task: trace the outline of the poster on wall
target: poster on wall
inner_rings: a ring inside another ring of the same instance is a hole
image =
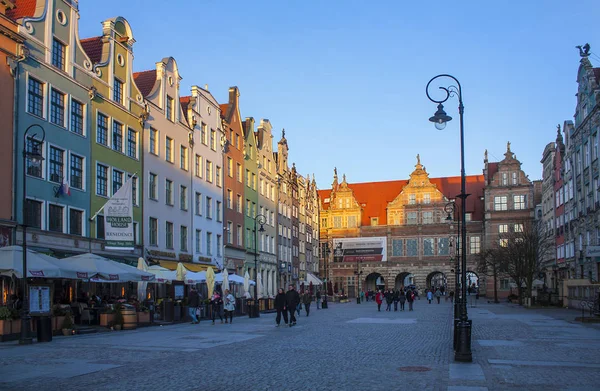
[[[29,285],[29,311],[32,316],[47,316],[51,315],[51,305],[52,301],[51,294],[51,289],[50,285]]]
[[[134,239],[133,209],[132,194],[132,190],[133,176],[111,197],[104,207],[105,219],[105,227],[106,249],[113,250],[134,250],[135,246]]]
[[[374,262],[387,261],[387,237],[370,237],[368,238],[347,238],[333,239],[334,253],[334,262],[355,262],[359,261],[364,262]]]

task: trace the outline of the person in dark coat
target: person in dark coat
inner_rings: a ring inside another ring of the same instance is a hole
[[[302,296],[302,302],[304,306],[304,308],[306,312],[306,316],[309,316],[310,311],[310,307],[312,300],[312,295],[308,292],[310,291],[305,291],[305,292]]]
[[[192,286],[188,296],[188,309],[189,315],[192,321],[191,323],[193,324],[197,324],[200,322],[199,321],[196,315],[197,308],[199,307],[199,296],[195,286]]]
[[[300,297],[297,291],[295,290],[293,285],[289,285],[289,289],[286,295],[286,306],[288,311],[290,315],[289,323],[290,327],[296,325],[296,321],[295,312],[297,307],[300,303]]]
[[[217,315],[220,319],[222,324],[223,322],[223,318],[221,314],[221,307],[223,303],[223,301],[221,297],[217,291],[214,291],[210,301],[212,308],[212,325],[216,324],[215,323],[215,318]]]
[[[399,293],[398,289],[397,291],[396,289],[393,293],[394,311],[398,311]]]
[[[405,310],[406,295],[403,289],[401,289],[398,297],[400,305],[400,310],[403,311]]]
[[[415,298],[415,293],[412,291],[414,290],[408,289],[406,293],[406,300],[408,301],[409,307],[409,311],[413,311],[413,305]]]
[[[317,290],[316,295],[316,306],[317,310],[320,309],[321,299],[321,294],[320,290]]]
[[[391,290],[387,290],[385,294],[386,305],[386,311],[391,311],[391,305],[393,301],[393,294]]]
[[[286,304],[286,295],[284,292],[283,288],[279,288],[278,293],[275,299],[275,307],[277,311],[276,322],[276,327],[280,326],[281,317],[283,313],[283,318],[286,325],[288,325],[288,316]]]

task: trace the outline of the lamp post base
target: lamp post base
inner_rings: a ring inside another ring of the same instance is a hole
[[[462,362],[472,362],[471,339],[471,321],[469,320],[458,322],[457,327],[458,335],[457,333],[458,339],[455,352],[455,361]]]

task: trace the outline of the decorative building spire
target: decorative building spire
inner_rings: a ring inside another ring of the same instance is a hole
[[[488,153],[487,149],[485,149],[484,154],[484,163],[487,163],[488,161]]]
[[[338,168],[334,167],[334,180],[332,184],[332,190],[336,190],[338,186],[338,180],[337,169]]]

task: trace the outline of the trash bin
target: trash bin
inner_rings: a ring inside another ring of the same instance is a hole
[[[36,322],[37,336],[37,342],[52,342],[52,325],[51,318],[46,316],[38,317]]]
[[[163,301],[163,321],[168,322],[173,322],[174,318],[174,302],[170,301]]]
[[[256,318],[260,316],[259,309],[259,307],[255,301],[256,300],[248,300],[247,302],[248,306],[248,310],[249,318]]]
[[[321,308],[323,309],[327,309],[328,307],[327,296],[323,296],[323,300],[321,304]]]

